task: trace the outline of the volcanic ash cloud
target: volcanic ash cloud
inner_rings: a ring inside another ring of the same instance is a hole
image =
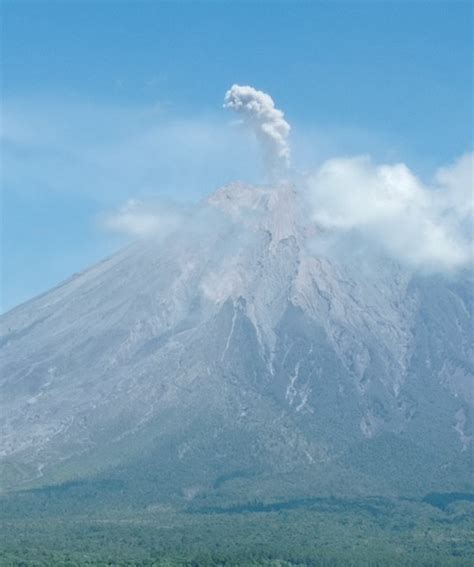
[[[277,109],[271,96],[250,86],[242,86],[234,84],[226,93],[224,103],[224,108],[231,109],[240,114],[245,124],[251,127],[255,133],[262,147],[265,165],[269,177],[274,180],[286,174],[290,164],[290,148],[288,142],[288,137],[291,129],[281,110]]]

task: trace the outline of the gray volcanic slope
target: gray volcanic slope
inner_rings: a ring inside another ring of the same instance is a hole
[[[352,494],[417,494],[434,490],[469,490],[472,460],[471,430],[473,358],[472,329],[472,274],[465,273],[452,278],[413,275],[388,260],[371,267],[349,256],[344,263],[311,252],[311,244],[319,235],[304,222],[297,193],[290,187],[250,187],[236,184],[217,191],[186,226],[160,242],[137,243],[1,317],[1,478],[4,491],[81,479],[122,479],[132,486],[146,486],[160,497],[183,496],[189,499],[206,494],[287,497],[334,492]]]

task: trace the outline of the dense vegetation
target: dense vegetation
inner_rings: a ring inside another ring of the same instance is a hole
[[[2,509],[0,566],[90,565],[185,566],[292,566],[297,565],[320,566],[436,566],[443,567],[473,565],[474,551],[472,542],[473,510],[472,495],[431,495],[423,501],[374,498],[356,499],[317,498],[284,502],[254,502],[226,507],[210,506],[204,507],[194,500],[179,508],[157,504],[137,507],[93,509],[76,501],[43,492],[4,497]]]

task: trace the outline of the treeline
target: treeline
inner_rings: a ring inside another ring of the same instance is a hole
[[[149,509],[124,511],[111,508],[107,514],[99,513],[92,515],[87,508],[78,513],[55,501],[48,510],[42,496],[37,502],[37,512],[45,506],[44,514],[35,517],[29,514],[30,507],[22,506],[22,497],[11,503],[0,525],[0,567],[86,566],[201,567],[260,566],[265,567],[416,567],[461,567],[474,565],[474,547],[472,540],[474,503],[463,497],[442,506],[410,501],[389,502],[382,499],[345,500],[334,498],[307,499],[279,503],[264,501],[251,501],[244,505],[188,511],[150,507]]]
[[[395,558],[391,555],[380,554],[373,558],[369,549],[364,557],[355,558],[343,553],[319,554],[312,553],[308,555],[290,552],[283,557],[273,557],[268,554],[249,554],[244,552],[240,554],[202,554],[194,556],[185,556],[181,554],[172,554],[154,558],[144,559],[133,559],[107,558],[107,553],[101,553],[102,557],[91,557],[86,554],[78,556],[72,556],[68,553],[45,552],[40,550],[32,549],[28,551],[28,557],[21,557],[25,553],[4,553],[0,551],[0,566],[5,567],[84,567],[91,566],[136,567],[402,567],[467,567],[473,564],[466,559],[446,556],[438,557],[431,554],[420,553],[408,558]]]

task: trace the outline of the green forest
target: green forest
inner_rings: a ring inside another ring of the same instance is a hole
[[[228,507],[206,506],[194,501],[178,507],[158,503],[137,507],[127,505],[126,509],[111,505],[95,510],[72,503],[68,498],[58,498],[43,492],[9,496],[2,498],[0,566],[98,566],[102,565],[131,566],[319,566],[323,567],[352,566],[380,567],[401,566],[470,566],[474,565],[473,524],[474,503],[470,494],[429,495],[422,500],[378,498],[353,499],[319,498],[281,502],[254,501]]]

